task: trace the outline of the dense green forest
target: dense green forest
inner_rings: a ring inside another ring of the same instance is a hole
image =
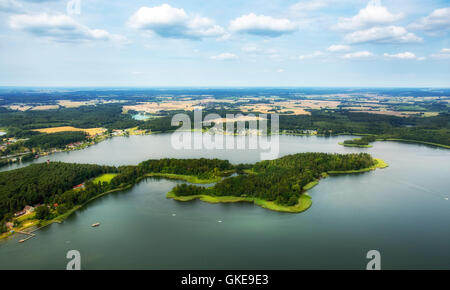
[[[28,139],[24,141],[17,142],[10,145],[4,150],[0,152],[0,156],[6,156],[15,153],[22,152],[24,148],[30,150],[34,149],[45,150],[53,148],[64,148],[68,144],[76,142],[81,142],[86,140],[88,136],[83,132],[61,132],[57,133],[47,134],[44,133],[32,136]],[[21,160],[23,161],[27,161],[27,157]]]
[[[164,173],[194,176],[203,179],[226,175],[228,171],[233,170],[234,166],[226,160],[210,159],[200,158],[202,159],[165,159],[144,161],[136,166],[122,166],[118,168],[120,174],[111,180],[111,185],[116,186],[132,183],[137,179],[141,178],[146,175],[152,173]]]
[[[59,196],[73,187],[91,178],[106,172],[113,172],[117,170],[113,167],[94,165],[71,164],[58,162],[52,162],[49,164],[33,164],[23,168],[0,173],[0,220],[3,220],[7,214],[11,214],[21,209],[26,205],[34,205],[40,203],[47,203],[55,200]]]
[[[224,179],[212,187],[208,188],[194,186],[178,185],[173,190],[174,195],[185,196],[201,194],[216,196],[227,196],[252,197],[275,202],[276,204],[289,206],[297,204],[304,187],[309,183],[319,178],[323,172],[338,171],[358,170],[371,167],[375,164],[375,160],[367,153],[339,155],[341,154],[313,153],[301,153],[283,157],[275,160],[267,161],[263,161],[255,164],[252,168],[253,173],[246,175],[240,175]]]

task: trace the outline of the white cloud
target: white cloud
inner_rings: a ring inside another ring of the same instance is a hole
[[[243,51],[249,53],[258,53],[262,50],[259,47],[255,46],[245,46],[240,49]]]
[[[234,60],[238,59],[238,56],[234,54],[230,53],[221,53],[221,54],[209,57],[211,58],[209,59],[216,60]]]
[[[374,56],[373,53],[366,51],[362,51],[358,52],[350,53],[344,55],[343,58],[346,59],[368,59],[373,57]]]
[[[377,43],[414,43],[423,42],[422,38],[419,37],[412,33],[407,31],[404,27],[398,26],[388,26],[386,27],[373,27],[369,29],[357,31],[350,33],[345,36],[345,40],[350,43],[370,43],[368,42]]]
[[[304,60],[318,58],[325,57],[323,56],[327,55],[320,51],[316,51],[310,54],[304,55],[299,56],[298,59],[300,60]]]
[[[302,14],[306,12],[317,10],[326,6],[326,4],[324,0],[312,0],[310,1],[302,1],[295,4],[290,7],[291,12],[293,12],[297,14]]]
[[[226,34],[224,29],[220,26],[216,25],[214,21],[208,18],[197,15],[190,15],[186,13],[184,9],[178,8],[174,8],[167,4],[162,4],[164,5],[153,7],[142,7],[131,16],[128,22],[128,25],[133,28],[152,32],[162,37],[171,38],[177,38],[200,39],[208,37],[222,37]]]
[[[440,52],[436,54],[432,54],[431,57],[431,58],[438,59],[450,59],[450,48],[442,48]]]
[[[277,70],[277,73],[282,73],[286,70],[280,68],[280,69]]]
[[[35,36],[49,39],[60,42],[68,42],[91,41],[95,40],[114,41],[122,42],[127,39],[123,36],[112,34],[104,30],[96,29],[92,29],[77,22],[72,18],[66,15],[61,14],[55,15],[51,15],[45,13],[41,14],[32,15],[24,14],[11,16],[9,20],[9,26],[13,29],[27,32]]]
[[[394,14],[388,11],[386,7],[382,6],[379,1],[370,1],[366,7],[360,10],[358,14],[350,18],[340,18],[336,28],[346,30],[355,30],[367,28],[372,26],[390,24],[404,17],[403,13]]]
[[[424,60],[424,58],[422,57],[417,57],[414,53],[410,52],[401,52],[403,53],[392,54],[384,53],[384,57],[388,59],[392,59],[407,60]]]
[[[0,12],[12,13],[16,13],[21,11],[23,7],[21,3],[20,3],[15,0],[0,0]]]
[[[341,52],[350,51],[351,49],[351,47],[347,45],[331,45],[327,50],[331,52]]]
[[[434,10],[431,14],[421,19],[417,22],[410,25],[411,28],[416,29],[428,31],[434,31],[445,30],[450,29],[450,7],[442,8]]]
[[[276,37],[286,34],[292,33],[297,30],[297,25],[288,19],[282,18],[274,18],[269,16],[261,15],[257,15],[252,13],[237,18],[231,21],[230,24],[229,29],[234,32],[250,34],[259,36]]]

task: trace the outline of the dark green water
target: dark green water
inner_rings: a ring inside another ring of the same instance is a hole
[[[313,201],[312,209],[300,214],[286,214],[269,211],[250,204],[209,204],[198,201],[183,203],[165,199],[165,195],[178,181],[147,179],[127,192],[112,194],[96,201],[74,214],[62,224],[55,224],[37,232],[37,237],[22,244],[17,242],[24,237],[17,235],[6,241],[0,241],[0,269],[65,269],[67,250],[80,250],[83,269],[349,269],[366,269],[366,252],[375,249],[381,252],[382,269],[450,269],[450,201],[446,200],[450,194],[450,151],[418,145],[376,141],[371,149],[346,148],[336,144],[349,137],[335,137],[331,138],[282,136],[280,140],[280,155],[301,152],[368,152],[389,162],[390,168],[362,174],[326,178],[310,191]],[[54,155],[49,159],[70,162],[85,162],[105,164],[136,164],[145,159],[167,157],[183,158],[200,157],[215,157],[238,162],[254,162],[259,160],[259,152],[250,150],[178,151],[170,147],[170,134],[111,139],[86,150]],[[101,227],[93,229],[90,225],[95,222],[101,222]]]

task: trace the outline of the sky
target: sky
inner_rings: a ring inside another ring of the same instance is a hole
[[[244,0],[179,0],[175,1],[133,0],[0,0],[0,86],[136,86],[143,87],[198,86],[212,87],[216,86],[339,87],[450,87],[450,0]]]

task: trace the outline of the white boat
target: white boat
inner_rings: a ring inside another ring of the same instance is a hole
[[[96,227],[100,226],[100,223],[96,223],[92,224],[92,227]]]

